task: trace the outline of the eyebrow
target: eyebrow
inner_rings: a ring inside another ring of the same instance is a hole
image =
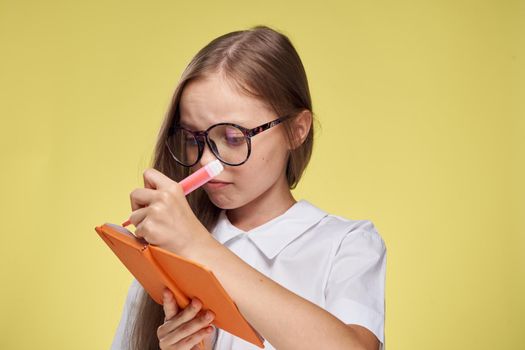
[[[179,120],[178,124],[182,126],[183,127],[190,129],[193,129],[193,127],[187,124],[182,122]]]
[[[190,125],[185,123],[180,120],[179,119],[178,124],[185,128],[189,129],[193,131],[196,131],[197,129]],[[236,124],[242,126],[245,124],[245,120],[243,123],[239,123],[238,121],[232,121],[225,118],[226,119],[217,123],[212,124],[212,125],[220,123],[231,123]],[[206,129],[201,129],[204,130]]]

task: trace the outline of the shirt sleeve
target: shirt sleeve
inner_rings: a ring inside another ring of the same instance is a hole
[[[129,287],[127,296],[124,304],[123,309],[119,323],[114,337],[111,346],[110,350],[129,350],[128,342],[130,335],[131,327],[131,322],[134,318],[136,314],[136,308],[139,301],[138,297],[139,297],[142,287],[136,279],[134,278],[132,282]]]
[[[328,278],[325,291],[326,310],[338,318],[346,324],[357,324],[365,327],[375,334],[381,343],[380,350],[384,350],[384,328],[385,304],[386,248],[385,243],[370,221],[369,224],[346,233],[336,252]]]

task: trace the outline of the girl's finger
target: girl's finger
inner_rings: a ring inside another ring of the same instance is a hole
[[[165,315],[165,319],[164,320],[165,322],[175,316],[178,312],[178,306],[171,292],[168,288],[165,288],[163,295],[163,307]]]
[[[187,337],[182,340],[181,343],[185,345],[184,349],[192,350],[190,349],[192,349],[204,339],[206,339],[206,340],[205,344],[209,342],[209,340],[207,340],[206,338],[211,336],[213,331],[213,327],[210,325]]]
[[[133,211],[130,216],[129,219],[132,224],[136,227],[138,227],[141,222],[146,218],[148,209],[147,207],[143,207],[145,208],[140,208]]]
[[[170,328],[163,329],[163,337],[159,340],[165,344],[174,344],[181,345],[183,349],[191,349],[192,346],[198,343],[202,339],[201,334],[205,336],[209,334],[208,331],[202,331],[208,328],[213,320],[213,316],[206,319],[204,310],[201,310],[193,319],[185,323],[180,324],[166,334],[165,331]],[[177,317],[164,324],[167,327],[171,327],[170,323],[176,323],[179,321]],[[192,337],[198,337],[199,341],[193,343]]]
[[[212,349],[213,345],[213,342],[214,332],[216,332],[216,328],[214,325],[210,324],[208,327],[212,329],[208,331],[202,330],[206,333],[203,340],[204,340],[204,349]],[[199,344],[200,342],[193,346],[192,350],[202,350],[201,346]]]
[[[151,189],[163,189],[170,185],[174,181],[158,170],[154,168],[147,168],[143,173],[144,187]]]
[[[132,211],[142,208],[149,205],[154,199],[156,192],[155,190],[144,188],[137,188],[130,193],[130,198]]]
[[[194,319],[201,310],[202,304],[198,299],[194,299],[191,303],[186,306],[176,317],[165,323],[161,326],[163,334],[168,334],[172,332],[183,324],[188,322]],[[181,334],[183,335],[176,334],[172,335],[171,339],[168,340],[169,344],[174,343],[191,334],[198,329],[203,328],[199,326],[197,329],[191,330],[186,329],[187,334]],[[202,323],[202,326],[206,324]]]

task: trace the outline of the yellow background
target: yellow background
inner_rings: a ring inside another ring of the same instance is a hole
[[[157,132],[183,68],[198,50],[218,35],[264,23],[288,35],[298,50],[307,71],[316,115],[321,125],[312,161],[295,194],[336,215],[373,221],[387,244],[386,339],[387,349],[521,349],[525,307],[525,213],[524,30],[524,1],[315,1],[198,2],[180,1],[4,1],[0,1],[0,117],[1,182],[0,349],[109,349],[131,277],[93,229],[104,222],[121,223],[130,213],[129,192],[142,185],[142,172],[149,164]]]

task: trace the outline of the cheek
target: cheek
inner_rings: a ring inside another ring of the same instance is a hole
[[[209,192],[210,199],[219,207],[226,209],[232,209],[244,205],[260,195],[272,187],[283,173],[286,165],[287,150],[285,146],[275,142],[265,145],[261,142],[252,145],[252,151],[249,158],[243,165],[235,167],[226,167],[227,176],[223,177],[235,183],[229,190]]]
[[[252,144],[252,151],[250,157],[246,163],[240,166],[236,174],[243,183],[251,180],[261,182],[268,182],[261,179],[270,179],[270,181],[274,181],[284,169],[287,153],[286,147],[285,147],[278,138],[277,140],[264,140],[267,141],[273,141],[271,142],[260,142]]]

